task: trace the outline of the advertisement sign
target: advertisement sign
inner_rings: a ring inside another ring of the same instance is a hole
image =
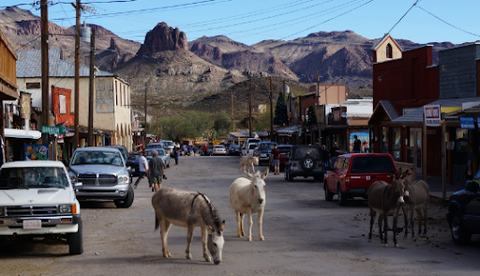
[[[369,145],[369,132],[367,131],[363,131],[361,132],[354,132],[350,133],[349,142],[349,152],[353,152],[354,135],[355,136],[356,134],[357,138],[361,141],[361,151],[364,152],[368,151]]]
[[[26,144],[24,147],[24,151],[25,161],[40,160],[49,160],[48,157],[48,144]]]
[[[474,120],[474,118],[472,117],[460,117],[461,128],[464,129],[475,129]]]
[[[441,116],[440,105],[427,105],[425,106],[424,107],[424,117],[425,125],[431,127],[439,127],[440,125],[439,123],[441,119]]]

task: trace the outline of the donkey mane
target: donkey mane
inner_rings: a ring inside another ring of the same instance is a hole
[[[199,196],[202,196],[205,200],[209,207],[211,215],[212,215],[213,222],[216,228],[215,230],[220,234],[221,224],[221,220],[216,209],[215,209],[213,205],[206,195],[202,193],[197,191],[197,193],[192,200],[191,206],[190,213],[192,213],[195,199]]]

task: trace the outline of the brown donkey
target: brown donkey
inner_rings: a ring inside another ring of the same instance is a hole
[[[430,190],[428,185],[424,180],[419,180],[411,182],[409,178],[411,174],[409,173],[404,181],[405,189],[405,193],[404,197],[405,203],[402,207],[403,212],[404,216],[405,226],[405,232],[404,236],[407,237],[409,227],[411,227],[411,233],[412,239],[414,236],[414,211],[416,211],[419,223],[418,230],[418,235],[425,236],[427,232],[427,213],[428,205],[430,197]],[[423,234],[422,231],[422,224],[423,226]]]
[[[370,222],[369,241],[372,237],[372,230],[375,217],[377,212],[379,214],[378,223],[378,228],[380,240],[386,246],[388,246],[387,238],[388,224],[388,217],[389,213],[393,213],[393,236],[394,246],[398,247],[396,235],[397,233],[397,221],[400,208],[404,203],[404,186],[403,181],[406,176],[406,173],[402,173],[400,168],[399,173],[399,177],[397,177],[392,174],[393,183],[389,184],[384,181],[375,181],[369,188],[367,193],[368,195],[368,203],[370,210]],[[382,219],[383,221],[383,231],[382,228]]]

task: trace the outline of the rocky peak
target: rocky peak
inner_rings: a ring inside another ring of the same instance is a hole
[[[158,52],[169,50],[174,50],[181,49],[188,50],[188,43],[187,38],[185,33],[176,28],[169,27],[165,22],[162,22],[157,24],[154,28],[146,34],[144,43],[138,51],[137,55],[142,56],[144,55],[149,56]]]

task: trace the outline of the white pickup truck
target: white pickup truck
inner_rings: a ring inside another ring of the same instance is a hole
[[[77,183],[73,186],[68,176],[67,170],[62,162],[52,161],[17,161],[3,164],[0,170],[0,240],[12,240],[19,236],[46,237],[58,237],[69,245],[69,254],[83,254],[82,220],[80,214],[80,205],[76,198],[74,188],[80,187],[82,183]]]

